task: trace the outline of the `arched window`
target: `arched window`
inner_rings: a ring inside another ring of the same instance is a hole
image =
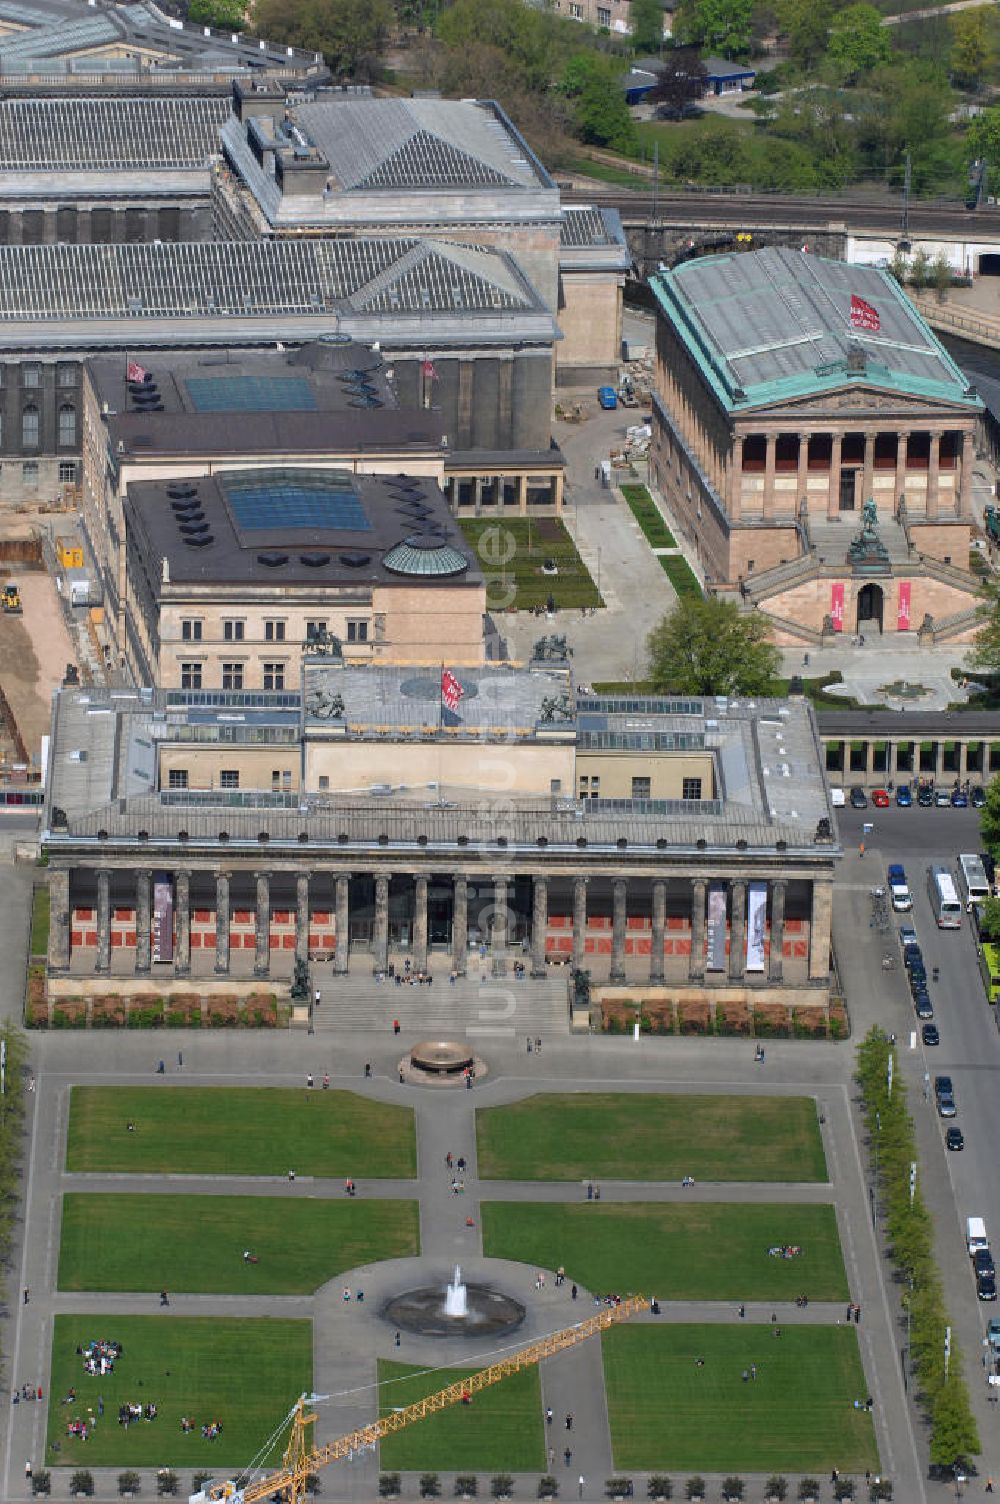
[[[22,446],[26,448],[38,447],[39,441],[39,409],[33,405],[27,405],[22,412]]]
[[[60,406],[58,414],[58,442],[60,446],[75,446],[77,434],[77,420],[75,407],[68,402]]]

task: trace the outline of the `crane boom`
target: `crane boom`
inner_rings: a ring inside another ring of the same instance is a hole
[[[299,1397],[293,1414],[292,1431],[281,1468],[240,1488],[230,1482],[208,1489],[205,1497],[212,1500],[231,1499],[237,1504],[251,1504],[280,1492],[289,1504],[299,1504],[305,1494],[307,1476],[332,1462],[348,1457],[428,1415],[438,1412],[501,1381],[506,1377],[585,1340],[649,1307],[649,1302],[645,1296],[630,1296],[573,1326],[555,1331],[496,1363],[321,1446],[311,1449],[307,1445],[307,1427],[315,1423],[315,1414],[305,1414],[306,1396]]]

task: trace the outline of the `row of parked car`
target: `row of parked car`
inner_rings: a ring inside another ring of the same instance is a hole
[[[997,1301],[996,1270],[986,1233],[985,1222],[981,1217],[968,1217],[967,1222],[967,1249],[972,1262],[978,1298],[982,1301]]]
[[[834,807],[843,807],[848,803],[854,809],[864,809],[871,805],[877,808],[888,808],[895,798],[896,807],[909,808],[915,803],[922,807],[983,808],[986,801],[986,792],[982,785],[976,785],[968,789],[958,786],[949,789],[928,784],[918,784],[915,789],[909,782],[896,785],[893,793],[887,788],[876,788],[869,793],[861,786],[852,786],[846,796],[843,787],[831,788],[831,802]]]

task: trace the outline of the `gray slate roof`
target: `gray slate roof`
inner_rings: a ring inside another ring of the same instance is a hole
[[[0,170],[71,171],[148,168],[181,169],[205,166],[219,152],[219,130],[230,112],[229,101],[222,97],[181,98],[155,97],[135,98],[7,98],[0,100]]]

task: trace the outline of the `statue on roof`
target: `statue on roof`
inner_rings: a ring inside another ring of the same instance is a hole
[[[317,719],[343,719],[345,712],[344,700],[340,693],[331,693],[323,687],[319,686],[309,692],[306,698],[306,707],[307,713]]]
[[[533,650],[533,659],[537,662],[559,662],[567,660],[572,654],[572,650],[569,646],[565,635],[551,635],[542,637],[535,642]]]

